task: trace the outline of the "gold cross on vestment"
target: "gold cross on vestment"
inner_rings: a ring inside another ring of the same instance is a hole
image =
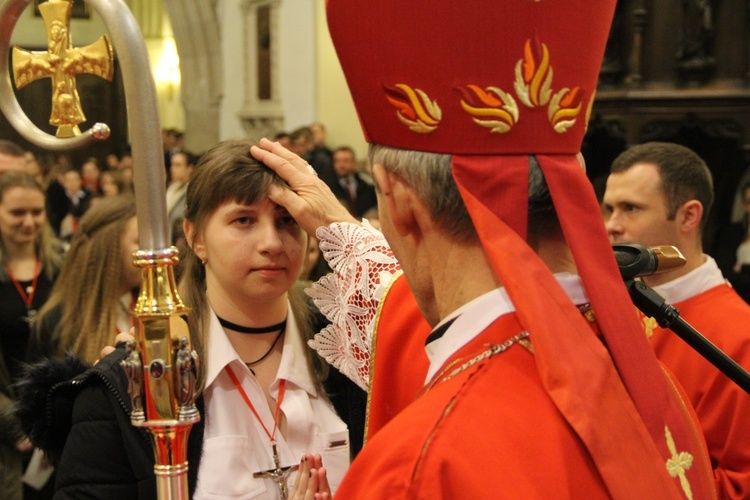
[[[275,441],[271,441],[272,450],[273,450],[274,469],[254,473],[252,477],[259,478],[270,478],[275,481],[279,490],[279,495],[282,500],[287,500],[288,496],[288,487],[287,483],[290,473],[299,469],[299,464],[291,467],[281,467],[277,444]]]
[[[38,5],[47,30],[48,52],[31,52],[13,47],[13,67],[16,87],[20,89],[29,83],[42,78],[52,78],[52,111],[49,123],[58,127],[56,137],[71,137],[80,135],[78,124],[86,120],[80,105],[80,101],[76,87],[76,75],[85,74],[95,75],[111,81],[113,75],[114,61],[113,50],[106,35],[101,37],[95,42],[85,47],[73,48],[70,32],[70,21],[73,2],[66,0],[50,0]]]
[[[642,316],[642,322],[646,336],[647,338],[651,338],[655,329],[658,325],[657,320],[652,317]]]
[[[665,435],[668,449],[672,456],[667,460],[666,465],[668,471],[671,477],[679,477],[680,483],[683,491],[688,499],[692,500],[693,497],[691,488],[686,475],[687,470],[691,468],[694,458],[689,452],[684,451],[678,453],[676,447],[674,439],[669,429],[665,425]]]

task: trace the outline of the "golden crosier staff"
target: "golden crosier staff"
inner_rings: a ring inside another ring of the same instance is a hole
[[[142,269],[142,285],[135,312],[136,342],[130,343],[128,356],[122,363],[129,380],[129,392],[132,405],[131,420],[134,425],[148,428],[153,438],[157,492],[160,499],[188,499],[187,472],[187,438],[192,425],[200,419],[195,404],[195,382],[199,368],[197,356],[190,346],[186,315],[188,311],[177,292],[173,269],[178,260],[176,248],[169,246],[165,189],[165,172],[155,87],[144,40],[135,19],[122,0],[86,0],[102,18],[118,51],[124,82],[134,164],[134,182],[141,249],[134,253],[134,263]],[[58,126],[58,138],[43,132],[28,119],[15,98],[7,56],[11,35],[20,15],[31,0],[5,0],[0,5],[0,107],[8,120],[28,142],[48,150],[61,151],[81,147],[95,140],[108,138],[109,128],[99,122],[83,133],[77,127],[84,119],[75,87],[75,75],[85,72],[111,78],[112,50],[106,36],[88,47],[73,48],[69,29],[72,3],[65,0],[51,0],[40,5],[49,38],[48,51],[35,53],[15,49],[14,66],[16,81],[21,85],[44,76],[53,80],[53,115],[50,122]]]

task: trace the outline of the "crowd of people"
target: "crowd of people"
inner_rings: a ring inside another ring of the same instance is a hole
[[[685,267],[641,279],[680,310],[681,316],[741,365],[750,369],[750,307],[725,279],[739,280],[750,264],[747,214],[732,247],[731,277],[702,249],[702,236],[713,199],[712,175],[703,160],[684,146],[655,142],[631,146],[613,162],[601,205],[585,175],[579,151],[586,125],[579,100],[593,95],[614,2],[513,3],[471,0],[493,26],[512,16],[515,29],[482,31],[455,1],[431,12],[399,1],[328,0],[329,27],[370,147],[362,165],[350,146],[328,147],[325,126],[319,122],[269,139],[223,141],[200,156],[188,152],[178,131],[163,130],[167,205],[172,239],[181,248],[180,292],[188,308],[191,342],[201,358],[197,405],[202,418],[190,433],[188,486],[193,498],[285,498],[300,499],[351,498],[747,498],[750,494],[750,437],[743,428],[750,415],[750,396],[676,336],[646,316],[635,314],[610,250],[610,242],[676,246],[685,257]],[[127,340],[141,272],[131,262],[138,245],[138,224],[132,192],[132,157],[89,159],[78,168],[60,158],[45,176],[44,162],[8,141],[0,141],[0,486],[6,498],[117,498],[156,498],[152,446],[129,420],[133,407],[120,362],[129,354],[121,340]],[[22,485],[22,475],[36,447],[55,468],[55,476],[41,492]],[[482,66],[444,39],[449,30],[494,63]],[[575,37],[558,37],[560,19],[587,32],[585,48]],[[281,466],[291,471],[288,485],[262,472]],[[535,55],[543,55],[551,75],[536,75]],[[750,187],[741,188],[746,213],[750,215]],[[397,34],[407,40],[400,44],[378,43]],[[365,31],[373,43],[356,43]],[[443,50],[404,50],[425,45]]]

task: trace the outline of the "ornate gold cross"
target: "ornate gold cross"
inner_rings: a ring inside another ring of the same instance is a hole
[[[113,74],[114,62],[113,51],[107,36],[102,36],[95,42],[85,47],[73,48],[70,32],[70,25],[72,2],[67,0],[50,0],[38,5],[47,30],[48,52],[30,52],[13,47],[13,68],[16,87],[20,89],[31,82],[43,78],[52,78],[52,111],[49,123],[58,127],[56,137],[71,137],[80,135],[78,124],[86,120],[85,116],[81,108],[75,80],[76,75],[85,74],[95,75],[111,81]]]

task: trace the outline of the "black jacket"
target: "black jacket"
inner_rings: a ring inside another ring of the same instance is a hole
[[[17,386],[18,402],[13,409],[24,431],[35,445],[45,451],[56,467],[55,499],[105,498],[109,500],[156,499],[156,484],[153,469],[155,461],[150,437],[147,431],[133,426],[130,421],[131,402],[127,394],[127,377],[118,364],[126,355],[123,343],[115,351],[90,369],[79,358],[71,357],[60,360],[50,360],[31,366],[21,384]],[[332,368],[325,387],[336,410],[349,427],[352,458],[361,449],[364,426],[366,394],[352,382]],[[202,397],[196,401],[202,419],[192,427],[188,442],[188,485],[191,496],[195,489],[200,463],[204,429],[204,410]]]
[[[124,347],[119,347],[116,351],[89,369],[79,358],[70,357],[60,360],[51,360],[32,366],[18,388],[19,398],[15,411],[24,430],[35,445],[45,451],[56,467],[55,499],[105,498],[109,500],[156,499],[156,484],[153,471],[154,459],[150,436],[146,430],[132,426],[129,416],[131,405],[127,392],[127,378],[118,363],[126,356]],[[190,493],[195,489],[203,436],[202,420],[191,429],[188,445],[188,480]],[[203,415],[202,399],[197,406]]]

